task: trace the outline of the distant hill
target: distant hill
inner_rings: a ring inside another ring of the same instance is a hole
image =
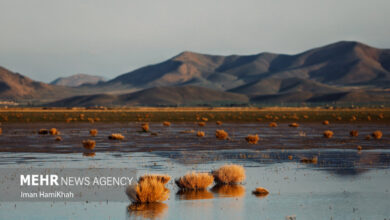
[[[207,104],[211,105],[230,104],[236,104],[249,103],[249,98],[244,95],[214,90],[202,87],[192,86],[183,86],[179,87],[156,87],[128,94],[116,95],[101,94],[85,96],[77,96],[49,103],[48,106],[64,107],[79,106],[115,106],[119,105],[136,106],[178,106],[201,105]]]
[[[159,86],[194,85],[224,90],[231,90],[248,84],[252,84],[261,80],[270,79],[269,87],[274,87],[272,80],[277,79],[298,78],[311,80],[319,83],[338,86],[357,86],[388,87],[390,82],[390,50],[373,48],[358,42],[341,41],[337,43],[309,50],[300,54],[290,55],[267,53],[245,56],[219,56],[202,54],[191,52],[184,52],[164,62],[140,68],[131,72],[121,75],[114,79],[107,82],[107,84],[122,84],[130,87],[145,88]]]
[[[103,77],[99,76],[90,75],[86,74],[77,74],[67,77],[61,77],[56,79],[49,84],[54,85],[58,85],[71,87],[75,87],[80,86],[84,84],[95,85],[101,82],[104,82],[105,80]]]
[[[66,86],[50,85],[34,81],[19,74],[13,73],[3,68],[0,72],[0,99],[28,99],[32,98],[63,106],[120,105],[196,105],[218,103],[232,104],[239,103],[253,103],[324,102],[383,102],[390,103],[390,50],[374,48],[358,42],[342,41],[336,43],[308,50],[298,54],[291,55],[270,53],[266,52],[253,55],[240,56],[236,55],[222,56],[202,54],[186,51],[158,64],[149,65],[121,75],[111,80],[94,84],[90,81],[90,77],[77,77],[63,78],[52,83]]]

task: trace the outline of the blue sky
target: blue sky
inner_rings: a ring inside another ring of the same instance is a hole
[[[0,0],[0,65],[40,81],[48,82],[60,76],[67,76],[77,73],[95,74],[111,78],[145,65],[160,62],[186,50],[204,53],[225,55],[234,54],[254,54],[266,51],[280,53],[295,53],[341,40],[356,40],[380,48],[390,48],[390,0],[239,0],[199,0],[195,1],[181,0],[60,0]]]

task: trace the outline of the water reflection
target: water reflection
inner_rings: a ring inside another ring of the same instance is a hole
[[[241,185],[225,185],[217,184],[210,190],[213,192],[217,194],[221,197],[241,197],[245,195],[245,188]]]
[[[179,190],[176,195],[177,195],[177,198],[181,200],[195,200],[206,199],[210,199],[214,198],[214,195],[210,192],[206,190]]]
[[[81,154],[85,157],[93,157],[97,154],[94,152],[85,152]]]
[[[159,218],[159,219],[164,217],[167,211],[168,207],[169,206],[163,203],[155,202],[157,203],[150,203],[142,204],[134,203],[130,205],[127,207],[128,215],[129,219],[154,219]]]

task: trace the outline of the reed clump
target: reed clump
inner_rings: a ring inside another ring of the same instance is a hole
[[[110,135],[109,135],[108,139],[113,140],[123,140],[124,138],[124,136],[122,134],[118,133],[114,133]]]
[[[61,133],[55,128],[51,128],[49,131],[50,134],[53,135],[58,135]]]
[[[271,122],[270,124],[269,122],[269,127],[277,127],[278,126],[276,122]]]
[[[331,130],[327,130],[323,132],[323,136],[326,138],[331,138],[334,134]]]
[[[250,144],[257,144],[260,138],[259,138],[257,134],[255,135],[249,135],[244,139]]]
[[[350,132],[350,136],[355,137],[357,137],[359,133],[358,132],[357,130],[351,130]]]
[[[199,121],[198,126],[203,127],[207,124],[204,122],[200,122]]]
[[[377,139],[381,139],[383,135],[381,131],[377,130],[378,131],[374,131],[371,135],[373,138]]]
[[[149,129],[149,124],[147,123],[143,123],[141,126],[142,131],[144,132],[148,132],[150,128]]]
[[[222,122],[220,121],[216,121],[217,126],[218,125],[222,125]]]
[[[82,143],[84,148],[91,150],[95,148],[96,144],[97,143],[93,140],[83,140],[83,141]]]
[[[134,185],[130,185],[126,190],[126,193],[130,200],[135,204],[146,203],[150,203],[161,202],[167,200],[169,196],[169,189],[167,189],[165,185],[170,179],[170,177],[166,175],[157,175],[149,174],[139,178],[138,183]]]
[[[163,125],[167,127],[171,126],[171,122],[167,121],[165,121],[164,120]]]
[[[54,139],[57,141],[62,141],[62,138],[59,136],[58,136]]]
[[[215,134],[217,139],[224,140],[228,139],[229,137],[227,132],[223,130],[216,130],[216,133]]]
[[[258,187],[253,191],[252,192],[253,194],[259,196],[264,196],[269,194],[269,191],[266,189],[262,187]]]
[[[89,133],[90,133],[91,136],[96,136],[98,134],[98,130],[96,129],[91,129]]]
[[[316,164],[318,163],[318,156],[315,156],[311,158],[307,158],[305,157],[301,158],[301,162],[303,163],[307,163]]]
[[[201,190],[205,189],[213,183],[214,179],[214,177],[209,173],[201,173],[193,172],[185,175],[175,180],[176,185],[180,188],[182,189],[195,190]]]
[[[329,125],[331,123],[327,120],[326,120],[321,123],[324,125]]]
[[[240,165],[230,164],[232,165],[225,165],[214,171],[212,171],[215,181],[218,184],[236,184],[244,181],[246,177],[245,173],[245,169]]]
[[[294,123],[289,124],[290,127],[296,127],[294,128],[299,127],[299,124],[294,122]]]
[[[47,129],[40,129],[38,132],[38,134],[44,135],[49,134],[49,130]]]
[[[198,131],[197,134],[198,137],[204,137],[205,136],[205,132],[201,131]]]

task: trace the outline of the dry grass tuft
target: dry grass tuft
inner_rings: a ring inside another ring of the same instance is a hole
[[[222,125],[222,122],[220,121],[216,121],[217,126],[218,125]]]
[[[58,136],[54,139],[57,141],[62,141],[62,138],[59,136]]]
[[[291,156],[290,154],[288,157],[289,160],[292,160],[293,158],[292,154]]]
[[[53,135],[58,135],[61,133],[55,128],[51,128],[49,131],[50,134]]]
[[[199,121],[198,126],[204,127],[206,124],[205,122],[200,122]]]
[[[49,134],[49,130],[47,129],[40,129],[38,132],[38,134],[44,135]]]
[[[198,137],[204,137],[205,136],[205,132],[201,131],[198,131],[197,134]]]
[[[260,196],[264,196],[269,194],[268,190],[262,187],[258,187],[253,191],[251,192],[254,194]]]
[[[122,134],[118,133],[115,133],[111,134],[108,138],[108,139],[113,140],[123,140],[124,138],[124,136]]]
[[[271,122],[270,124],[269,122],[269,127],[277,127],[278,126],[276,122]]]
[[[138,182],[146,181],[152,179],[154,179],[164,184],[168,183],[171,178],[171,177],[167,175],[153,174],[147,174],[145,175],[140,177]]]
[[[0,128],[0,136],[2,133],[2,128]]]
[[[228,139],[229,137],[227,132],[223,130],[216,130],[216,134],[215,134],[217,139],[224,140]]]
[[[245,170],[243,166],[237,165],[231,164],[233,165],[225,165],[214,171],[212,173],[217,184],[236,184],[241,182],[245,180]]]
[[[96,144],[97,143],[93,140],[83,140],[83,141],[82,143],[84,148],[91,150],[95,148]]]
[[[209,173],[199,173],[193,172],[185,175],[175,180],[176,185],[180,188],[183,189],[196,190],[201,189],[205,189],[213,183],[214,179],[214,177]]]
[[[296,127],[294,128],[299,127],[299,124],[294,122],[294,123],[289,124],[290,127]]]
[[[164,120],[163,125],[168,127],[171,126],[171,122],[167,121],[165,121]]]
[[[150,203],[161,202],[167,200],[169,196],[169,189],[166,188],[164,183],[161,182],[156,179],[148,178],[138,182],[139,183],[135,185],[131,185],[126,189],[126,193],[130,200],[134,203]]]
[[[255,135],[249,135],[244,139],[250,144],[257,144],[259,140],[259,138],[257,134]]]
[[[195,133],[195,130],[191,130],[193,129],[189,130],[180,131],[180,133],[184,134]]]
[[[369,136],[368,134],[365,138],[366,140],[370,140],[371,138],[370,134]]]
[[[91,129],[90,132],[91,137],[92,136],[96,136],[98,134],[98,130],[96,129]]]
[[[326,120],[321,123],[324,125],[329,125],[331,123],[327,120]]]
[[[148,132],[149,130],[149,124],[147,123],[143,123],[141,127],[143,132]]]
[[[358,131],[356,130],[351,130],[350,132],[350,136],[355,137],[359,136],[358,135]]]
[[[374,131],[371,135],[373,138],[377,139],[381,139],[383,135],[381,131],[377,130],[378,131]]]
[[[318,163],[318,158],[319,157],[315,156],[311,158],[307,158],[305,157],[301,158],[301,162],[303,163],[307,163],[316,164]]]
[[[326,138],[331,138],[332,137],[334,133],[332,131],[328,130],[326,130],[325,132],[324,130],[323,136]]]
[[[208,120],[208,118],[204,117],[201,118],[202,121],[207,122]]]
[[[362,150],[362,146],[358,145],[357,148],[358,151],[361,151]]]

